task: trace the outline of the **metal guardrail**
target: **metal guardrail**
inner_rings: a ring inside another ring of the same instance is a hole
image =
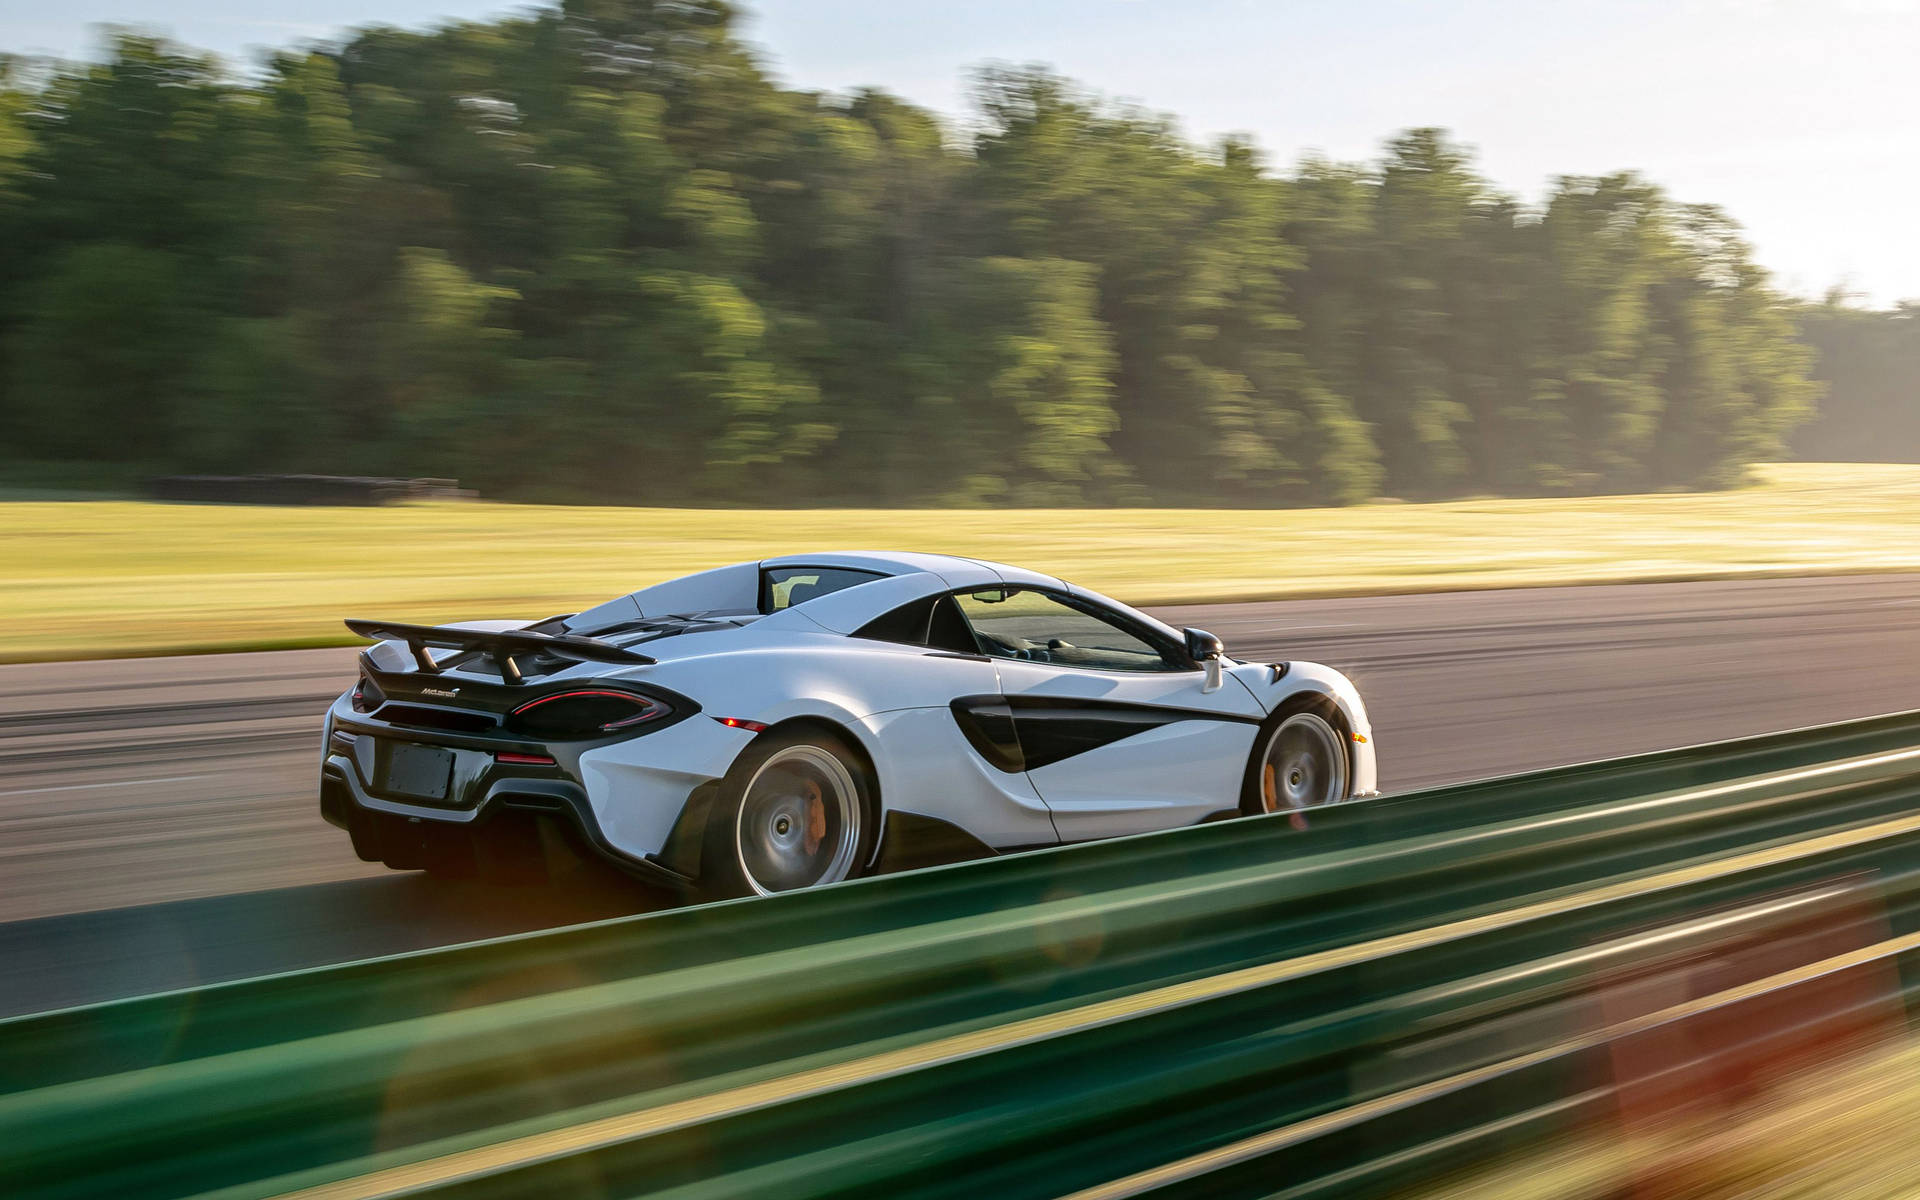
[[[1308,830],[1262,818],[848,885],[0,1022],[0,1173],[11,1195],[392,1194],[1055,1195],[1138,1176],[1142,1187],[1224,1189],[1222,1171],[1272,1183],[1268,1167],[1314,1129],[1312,1163],[1290,1165],[1291,1188],[1337,1177],[1345,1188],[1437,1139],[1451,1147],[1492,1138],[1487,1121],[1446,1134],[1432,1118],[1387,1137],[1387,1118],[1458,1107],[1411,1090],[1452,1078],[1459,1087],[1547,1098],[1499,1109],[1499,1129],[1543,1127],[1598,1102],[1568,1074],[1598,1034],[1568,1015],[1596,965],[1770,918],[1871,874],[1904,969],[1920,897],[1920,713],[1367,801],[1317,813]],[[1461,1037],[1500,1024],[1532,1031],[1485,1053],[1380,1074],[1381,1054],[1449,1028]],[[1278,1145],[1257,1140],[1314,1120]],[[1361,1129],[1357,1152],[1328,1149]],[[1241,1146],[1231,1163],[1197,1158]]]
[[[1245,866],[1268,871],[1324,852],[1519,820],[1920,745],[1920,712],[1585,764],[1371,800],[1319,812],[1305,831],[1281,821],[1253,819],[881,878],[781,898],[778,903],[713,905],[201,988],[0,1024],[0,1092],[192,1059],[439,1012],[511,981],[608,982],[860,936],[901,931],[927,922],[1008,911],[1048,898],[1095,897],[1116,888],[1186,881],[1206,872]],[[1277,953],[1340,940],[1345,931],[1322,923],[1299,923],[1277,944],[1261,940],[1250,953]],[[1403,897],[1406,928],[1420,925],[1426,914],[1420,897]]]

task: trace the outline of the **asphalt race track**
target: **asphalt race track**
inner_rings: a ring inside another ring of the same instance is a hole
[[[320,710],[350,679],[352,650],[311,651],[0,667],[0,1016],[642,911],[658,900],[619,881],[590,877],[563,888],[487,888],[368,868],[314,809]],[[1355,677],[1373,714],[1386,791],[1920,707],[1920,575],[1521,590],[1160,609],[1163,619],[1212,629],[1240,658],[1324,660]]]

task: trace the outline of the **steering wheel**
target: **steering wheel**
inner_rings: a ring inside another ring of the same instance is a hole
[[[979,637],[986,643],[989,654],[996,654],[1019,661],[1050,662],[1050,656],[1045,648],[1028,645],[1017,645],[1006,639],[990,633],[980,632]]]
[[[1021,658],[1021,650],[1009,642],[993,634],[977,630],[978,637],[983,642],[988,653],[996,653],[1009,658]]]

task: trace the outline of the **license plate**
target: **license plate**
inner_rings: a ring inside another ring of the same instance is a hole
[[[449,792],[454,756],[449,749],[395,742],[389,746],[384,782],[386,791],[418,799],[445,800]]]

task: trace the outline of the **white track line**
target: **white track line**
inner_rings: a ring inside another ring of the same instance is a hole
[[[51,786],[0,791],[0,797],[82,790],[138,786],[209,779],[216,777],[209,774],[196,774],[187,776],[163,777],[133,780]]]

